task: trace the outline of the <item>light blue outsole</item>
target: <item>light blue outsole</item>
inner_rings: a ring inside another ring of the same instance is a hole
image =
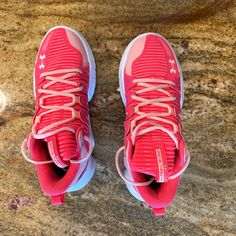
[[[89,162],[88,160],[88,165],[85,171],[79,179],[74,185],[70,186],[67,192],[72,192],[81,190],[83,188],[89,183],[93,176],[95,172],[96,166],[95,162],[93,158],[94,157],[90,157]]]

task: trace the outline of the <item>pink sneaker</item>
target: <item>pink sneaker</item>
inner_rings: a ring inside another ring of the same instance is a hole
[[[182,136],[182,128],[179,116],[183,103],[184,94],[182,73],[176,57],[168,42],[162,36],[152,33],[147,33],[139,36],[132,41],[126,49],[124,53],[120,64],[119,73],[120,91],[123,102],[126,108],[126,112],[124,146],[117,151],[116,158],[116,164],[119,174],[126,183],[128,189],[135,198],[148,204],[153,210],[155,215],[165,215],[164,209],[173,201],[181,175],[187,167],[190,161],[190,157]],[[119,155],[124,150],[124,161],[126,169],[124,176],[119,166]]]
[[[69,27],[59,26],[53,28],[47,33],[42,42],[37,55],[34,72],[35,115],[33,121],[32,131],[22,145],[22,153],[27,160],[35,165],[42,190],[47,195],[51,196],[51,204],[56,205],[64,203],[64,193],[78,190],[82,188],[89,182],[93,175],[95,170],[95,163],[91,155],[94,145],[94,141],[90,122],[88,104],[92,97],[95,89],[95,61],[91,50],[86,40],[77,32]],[[32,157],[30,159],[26,154],[26,144]]]

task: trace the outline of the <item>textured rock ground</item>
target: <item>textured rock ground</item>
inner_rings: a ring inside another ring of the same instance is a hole
[[[235,219],[236,173],[235,157],[236,123],[235,39],[236,33],[235,29],[236,15],[235,1],[220,0],[178,1],[165,0],[157,1],[127,1],[96,0],[88,1],[24,1],[9,0],[0,2],[0,134],[0,194],[0,235],[236,235]],[[115,150],[122,144],[124,112],[118,90],[118,64],[122,54],[129,41],[137,35],[147,31],[158,32],[166,37],[174,47],[182,65],[185,83],[185,105],[182,117],[185,137],[192,157],[191,164],[183,177],[175,200],[164,218],[155,219],[147,207],[133,199],[126,190],[124,184],[116,174],[114,163]],[[97,62],[97,89],[91,105],[91,114],[96,143],[94,154],[97,162],[97,171],[90,185],[79,193],[67,195],[66,204],[60,207],[51,207],[47,198],[41,194],[33,166],[25,162],[21,156],[20,147],[22,140],[30,130],[33,107],[32,75],[34,60],[40,41],[47,30],[57,24],[67,25],[81,31],[91,44]]]

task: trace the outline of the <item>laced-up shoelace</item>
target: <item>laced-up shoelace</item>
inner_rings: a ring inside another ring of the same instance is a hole
[[[78,99],[74,93],[82,91],[83,87],[78,84],[77,82],[68,80],[67,79],[72,77],[77,76],[82,73],[80,69],[60,69],[62,70],[57,70],[49,72],[45,72],[40,75],[40,78],[45,77],[45,81],[46,80],[50,81],[37,91],[43,94],[49,94],[42,96],[39,100],[39,106],[47,110],[36,116],[35,121],[33,125],[31,135],[36,139],[43,139],[50,136],[54,135],[62,131],[69,131],[75,134],[76,130],[68,126],[64,126],[61,128],[55,129],[59,126],[67,124],[72,121],[79,118],[76,111],[73,106],[78,102]],[[36,127],[40,122],[42,117],[47,114],[55,112],[60,110],[64,110],[71,111],[71,118],[63,120],[50,124],[45,127],[41,129],[36,134]],[[44,105],[44,99],[51,98],[51,97],[62,96],[72,98],[72,102],[62,105],[50,106],[52,105]],[[79,144],[81,148],[83,138],[89,144],[89,148],[88,153],[85,157],[78,160],[70,160],[71,163],[80,163],[88,160],[91,155],[93,148],[92,142],[89,137],[83,136],[82,132],[79,132]],[[43,161],[35,161],[28,157],[26,153],[27,141],[27,137],[22,144],[21,150],[23,155],[25,159],[31,163],[36,164],[46,164],[53,163],[53,160]],[[47,88],[52,85],[58,83],[58,82],[73,85],[75,88],[70,89],[62,91],[56,91],[48,89]],[[51,75],[64,74],[63,76],[53,76]],[[47,132],[47,131],[54,129],[53,131]]]
[[[132,99],[141,102],[135,106],[134,111],[138,116],[131,121],[131,145],[134,146],[135,142],[137,136],[140,136],[152,131],[156,130],[160,130],[168,134],[175,144],[178,150],[178,141],[175,135],[178,131],[178,125],[172,121],[166,118],[162,118],[169,116],[173,114],[173,110],[171,106],[165,102],[175,101],[175,97],[172,96],[169,92],[163,89],[170,88],[175,90],[173,82],[169,80],[152,78],[141,78],[139,79],[134,79],[133,81],[136,85],[144,88],[137,91],[135,95],[131,95]],[[124,176],[119,165],[120,153],[124,151],[125,164],[127,162],[127,158],[129,158],[128,152],[125,152],[126,148],[125,146],[120,147],[118,150],[115,157],[116,163],[116,167],[119,174],[124,181],[135,186],[146,186],[152,183],[154,176],[149,180],[145,182],[135,182],[128,179]],[[183,173],[187,167],[190,161],[190,154],[186,148],[185,157],[185,163],[181,169],[176,173],[168,177],[168,179],[175,179]],[[147,105],[152,105],[160,107],[167,108],[168,112],[150,112],[146,113],[140,111],[140,108]],[[168,96],[161,98],[148,99],[138,96],[140,94],[152,91],[159,91]],[[147,118],[151,120],[160,121],[172,125],[173,130],[169,130],[166,128],[153,121],[145,121],[136,125],[137,122],[143,119],[143,118]],[[141,129],[140,128],[149,124],[149,127]],[[128,141],[127,150],[131,147]],[[159,83],[159,85],[154,85],[149,83]]]

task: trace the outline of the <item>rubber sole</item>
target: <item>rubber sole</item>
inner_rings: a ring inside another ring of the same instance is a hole
[[[129,53],[130,50],[135,41],[140,38],[149,35],[155,35],[163,39],[171,49],[173,53],[175,60],[176,60],[178,69],[180,73],[181,87],[181,94],[180,105],[181,109],[183,107],[184,99],[184,86],[182,70],[178,60],[173,49],[170,44],[164,37],[159,34],[150,32],[148,32],[140,35],[133,39],[126,48],[122,56],[121,61],[119,67],[119,80],[120,92],[121,96],[124,106],[126,106],[126,100],[124,82],[124,73],[125,67]],[[138,200],[140,201],[144,201],[143,199],[134,186],[130,184],[126,183],[127,188],[132,195]],[[124,173],[125,177],[130,180],[133,181],[135,181],[134,180],[127,169],[126,169]]]
[[[96,85],[96,66],[94,57],[91,49],[87,41],[80,33],[69,27],[65,26],[55,26],[48,31],[42,40],[39,48],[40,48],[44,40],[48,34],[52,31],[56,29],[61,28],[68,30],[74,33],[78,36],[82,43],[85,49],[86,54],[87,54],[89,65],[89,83],[88,96],[88,100],[89,102],[92,98],[94,94]],[[87,185],[89,183],[93,176],[96,168],[95,162],[92,156],[87,160],[89,161],[85,163],[81,163],[81,169],[83,169],[82,164],[87,164],[87,168],[86,166],[81,176],[81,173],[78,173],[79,179],[76,183],[69,187],[70,188],[66,191],[68,192],[77,191],[81,189]],[[90,121],[89,120],[90,138],[94,146],[95,144]],[[36,82],[35,81],[35,70],[34,72],[34,84],[33,82],[34,90],[34,95],[36,98],[35,86]]]
[[[93,176],[95,172],[96,166],[95,162],[92,156],[91,156],[88,161],[86,169],[83,174],[82,174],[77,182],[71,186],[69,188],[67,191],[68,192],[78,191],[83,188],[89,183]]]

